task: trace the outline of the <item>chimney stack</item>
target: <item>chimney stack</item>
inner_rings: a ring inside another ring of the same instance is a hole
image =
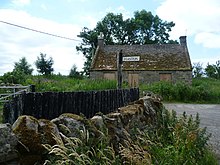
[[[104,36],[103,32],[100,32],[99,36],[98,37],[98,45],[99,47],[103,47],[104,45]]]
[[[186,36],[181,36],[179,37],[180,43],[180,45],[183,46],[187,47],[187,43]]]

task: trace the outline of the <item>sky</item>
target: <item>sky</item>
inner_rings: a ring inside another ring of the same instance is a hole
[[[205,68],[208,63],[213,64],[220,59],[220,0],[0,0],[0,22],[0,37],[0,75],[13,70],[15,61],[16,63],[24,56],[34,69],[34,74],[37,74],[36,68],[34,64],[41,52],[47,55],[46,58],[52,57],[54,61],[54,66],[55,74],[60,73],[64,75],[68,75],[72,66],[76,65],[79,71],[82,70],[83,64],[85,60],[82,54],[76,51],[76,46],[81,43],[81,39],[76,36],[81,32],[84,26],[93,29],[96,25],[96,23],[106,16],[107,13],[112,12],[116,14],[123,13],[124,19],[133,17],[135,11],[139,11],[143,10],[150,11],[155,15],[157,15],[164,21],[173,21],[175,25],[170,34],[170,39],[179,40],[179,36],[187,36],[187,42],[192,64],[200,62]],[[9,23],[68,38],[70,39],[61,38],[43,34],[10,25],[2,22]]]

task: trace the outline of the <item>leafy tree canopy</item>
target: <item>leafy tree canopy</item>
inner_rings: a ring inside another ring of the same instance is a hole
[[[204,73],[203,70],[202,63],[198,62],[199,63],[194,63],[193,66],[193,77],[196,78],[201,78],[202,77]]]
[[[52,68],[52,66],[54,63],[53,59],[52,58],[51,56],[49,59],[46,59],[46,54],[40,53],[40,57],[37,57],[37,59],[35,63],[36,67],[37,67],[37,71],[40,73],[44,75],[48,75],[53,74],[51,73],[55,70]]]
[[[161,20],[157,15],[155,17],[152,13],[145,10],[140,11],[136,11],[133,18],[124,19],[122,14],[108,13],[102,20],[97,23],[96,27],[92,30],[86,27],[83,28],[78,37],[82,38],[82,43],[76,47],[77,51],[81,51],[84,55],[87,61],[84,64],[84,72],[89,76],[89,69],[91,65],[92,55],[97,46],[98,41],[96,40],[101,31],[104,35],[105,44],[111,45],[116,44],[128,44],[130,45],[135,44],[166,43],[177,43],[177,41],[169,40],[169,33],[175,25],[173,22],[169,22]]]
[[[32,69],[30,63],[29,65],[25,57],[23,57],[18,61],[20,62],[15,62],[14,65],[14,71],[18,71],[22,72],[27,75],[31,75],[33,71],[33,67]]]
[[[82,74],[81,76],[80,72],[77,71],[77,66],[74,64],[71,69],[69,75],[70,78],[82,78]]]
[[[216,64],[211,65],[209,63],[205,69],[206,75],[211,78],[213,78],[220,79],[220,60],[216,61]]]

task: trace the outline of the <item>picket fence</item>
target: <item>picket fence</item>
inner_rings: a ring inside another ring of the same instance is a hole
[[[88,118],[92,117],[98,112],[105,114],[109,113],[116,110],[120,107],[124,106],[134,101],[139,99],[139,88],[133,88],[129,89],[117,89],[113,90],[93,91],[68,92],[54,92],[34,93],[36,92],[25,93],[18,95],[4,105],[3,114],[5,123],[12,123],[21,115],[30,115],[35,117],[39,119],[40,118],[48,119],[50,120],[57,117],[62,114],[65,113],[84,114]]]

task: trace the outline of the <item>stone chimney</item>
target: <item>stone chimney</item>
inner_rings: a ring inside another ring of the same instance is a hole
[[[98,45],[99,47],[103,47],[104,45],[104,36],[103,32],[100,32],[99,36],[98,37]]]
[[[180,45],[183,46],[187,47],[187,43],[186,36],[181,36],[179,37],[180,43]]]

